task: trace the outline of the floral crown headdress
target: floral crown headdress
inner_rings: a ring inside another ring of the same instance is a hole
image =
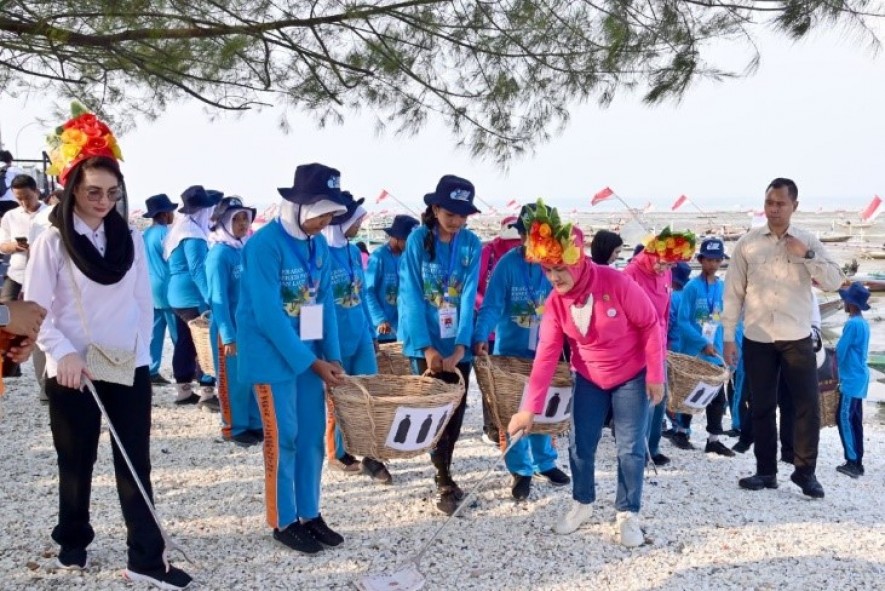
[[[695,234],[690,231],[678,232],[674,232],[668,226],[658,235],[645,242],[645,252],[651,255],[659,258],[662,262],[671,263],[676,263],[682,261],[690,261],[694,253],[697,240]]]
[[[522,221],[527,231],[528,236],[525,253],[525,261],[549,265],[575,265],[580,261],[582,253],[581,246],[576,243],[573,234],[573,226],[570,222],[563,224],[556,208],[546,206],[539,198],[534,210],[530,210],[523,215]]]
[[[82,161],[90,157],[103,156],[117,160],[122,160],[122,154],[114,134],[106,124],[100,120],[83,105],[77,101],[71,103],[71,119],[55,129],[47,138],[50,150],[49,154],[51,165],[47,170],[48,175],[58,175],[60,184],[64,185],[68,175],[73,168]]]

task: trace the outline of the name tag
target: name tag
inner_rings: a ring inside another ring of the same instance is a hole
[[[703,324],[702,329],[703,336],[710,342],[713,343],[715,339],[715,337],[719,324],[715,322],[708,321]]]
[[[302,341],[322,340],[323,336],[323,304],[309,304],[301,307],[300,314],[300,337]]]
[[[458,309],[450,304],[445,304],[439,308],[439,329],[441,338],[455,338],[457,332],[458,320]]]
[[[529,334],[528,347],[530,351],[536,351],[539,339],[539,328],[540,324],[539,319],[533,318],[530,325],[529,330]]]

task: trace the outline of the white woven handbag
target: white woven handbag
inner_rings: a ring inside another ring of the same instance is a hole
[[[136,357],[136,348],[131,350],[94,343],[86,320],[86,316],[82,304],[80,290],[75,280],[73,269],[74,264],[71,258],[67,256],[67,264],[78,310],[84,330],[89,341],[86,354],[86,365],[94,380],[129,386],[134,384]]]

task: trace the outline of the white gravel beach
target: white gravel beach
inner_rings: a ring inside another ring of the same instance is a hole
[[[603,435],[598,458],[598,509],[594,522],[570,536],[556,536],[549,529],[570,499],[570,487],[556,489],[536,477],[529,502],[515,505],[510,496],[510,479],[502,465],[488,480],[475,506],[466,508],[435,542],[420,565],[431,589],[441,590],[706,589],[885,589],[885,432],[882,409],[867,404],[865,476],[855,481],[834,471],[842,459],[836,428],[823,430],[817,474],[827,493],[823,501],[808,500],[788,479],[792,467],[780,463],[780,489],[755,492],[739,490],[736,479],[755,471],[752,453],[732,459],[679,450],[664,441],[661,450],[672,458],[672,464],[647,475],[642,515],[648,543],[631,551],[616,544],[614,524],[615,465],[611,435]],[[262,455],[260,447],[242,449],[220,440],[217,415],[173,406],[174,388],[154,390],[152,449],[154,491],[160,513],[170,531],[199,565],[193,568],[173,553],[173,560],[193,574],[198,589],[350,589],[354,579],[368,571],[390,571],[411,555],[444,518],[433,506],[432,467],[425,457],[390,462],[393,486],[374,485],[366,476],[324,471],[322,515],[347,538],[344,546],[313,557],[299,556],[273,540],[264,520]],[[51,570],[57,549],[50,536],[57,515],[56,464],[46,406],[38,402],[32,367],[28,363],[21,378],[7,380],[7,393],[0,402],[5,441],[0,452],[4,476],[0,491],[0,586],[3,590],[66,589],[133,589],[120,576],[125,564],[125,532],[114,485],[108,432],[103,433],[93,482],[92,519],[97,536],[90,548],[92,567],[82,574],[58,573]],[[453,471],[462,488],[470,491],[497,453],[482,442],[478,392],[473,388]],[[566,439],[559,439],[560,465],[568,469]],[[703,445],[702,420],[697,421],[694,442]]]

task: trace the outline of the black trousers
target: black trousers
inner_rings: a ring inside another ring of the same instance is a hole
[[[794,460],[795,412],[791,395],[785,379],[785,373],[781,372],[778,378],[777,404],[779,412],[779,421],[778,426],[781,454],[782,458],[791,462]],[[749,380],[744,380],[744,390],[739,407],[741,430],[739,440],[749,445],[754,444],[750,397]]]
[[[452,482],[451,473],[451,466],[455,444],[459,438],[467,405],[467,398],[466,393],[469,389],[471,365],[468,361],[457,365],[458,369],[464,377],[465,385],[465,395],[460,403],[455,409],[451,418],[437,444],[431,451],[431,461],[437,470],[438,485],[447,485]],[[443,372],[432,376],[447,383],[458,383],[459,379],[457,373]],[[419,375],[427,370],[426,360],[418,358],[412,358],[413,370],[417,368]]]
[[[177,330],[178,340],[174,347],[172,363],[173,367],[173,375],[176,383],[181,384],[189,383],[202,373],[198,367],[195,347],[188,324],[186,323],[200,316],[198,308],[173,308],[177,321]]]
[[[95,537],[90,521],[90,502],[93,466],[96,460],[101,424],[101,414],[90,393],[60,386],[55,378],[49,378],[46,384],[53,441],[57,453],[59,472],[59,510],[58,523],[52,533],[52,538],[65,549],[85,549]],[[134,386],[130,387],[100,381],[95,383],[96,389],[146,491],[153,498],[150,477],[151,386],[148,366],[143,366],[136,369]],[[138,570],[163,569],[162,554],[164,544],[160,533],[116,444],[112,441],[113,459],[118,495],[127,530],[128,567]]]
[[[777,473],[777,457],[778,437],[776,419],[779,377],[782,373],[791,395],[794,411],[794,465],[798,473],[813,474],[816,468],[820,430],[820,412],[816,360],[811,337],[795,341],[779,341],[772,343],[761,343],[745,338],[743,345],[744,362],[752,395],[751,410],[755,453],[758,473],[764,475],[773,475]]]

